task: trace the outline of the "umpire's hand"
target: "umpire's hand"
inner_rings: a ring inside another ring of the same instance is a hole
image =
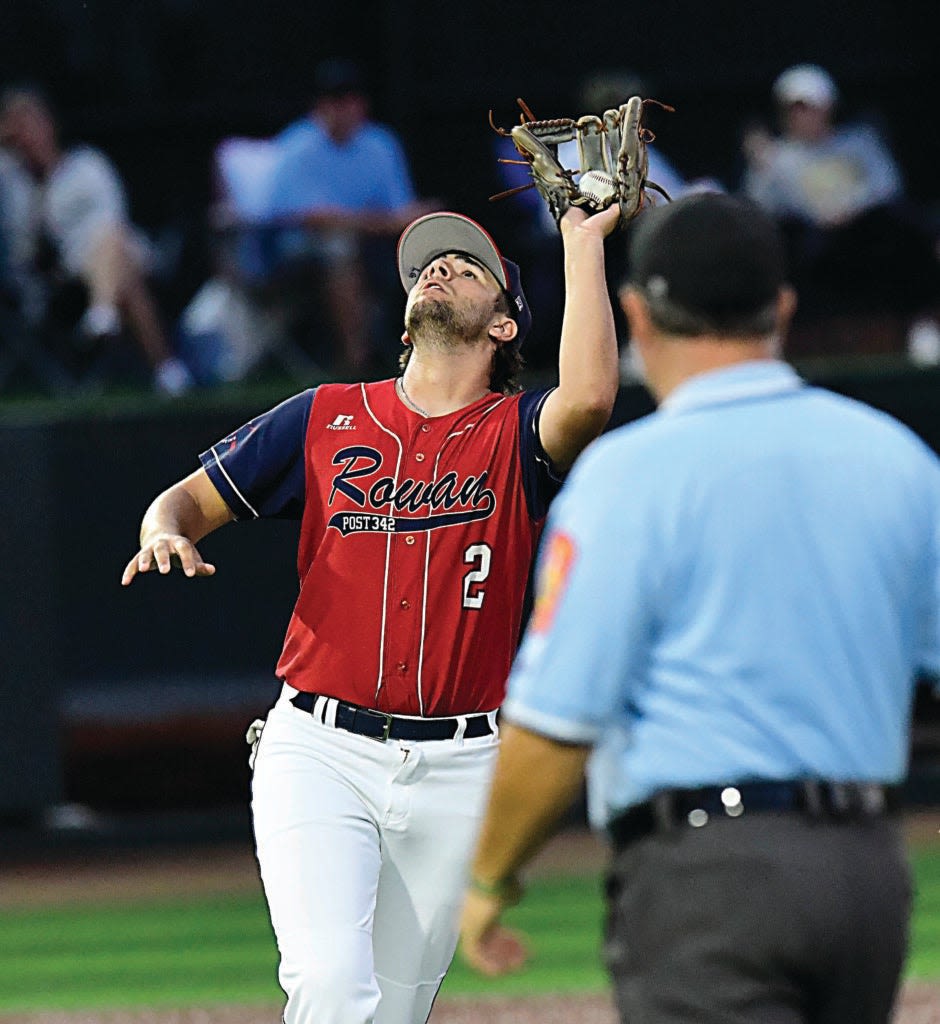
[[[461,953],[468,965],[483,975],[493,977],[520,970],[528,960],[528,951],[517,933],[501,925],[498,920],[507,903],[500,896],[483,892],[475,888],[467,890],[460,926]]]

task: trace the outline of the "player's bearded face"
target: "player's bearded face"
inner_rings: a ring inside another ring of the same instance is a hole
[[[435,337],[441,341],[458,343],[476,340],[485,332],[496,310],[496,302],[485,303],[455,300],[449,301],[424,296],[420,301],[410,304],[406,311],[405,327],[412,339],[422,335]]]

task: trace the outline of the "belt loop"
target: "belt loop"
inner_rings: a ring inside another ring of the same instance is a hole
[[[665,832],[671,830],[675,823],[675,803],[672,792],[662,791],[652,796],[651,805],[653,817],[657,830]]]
[[[835,782],[828,787],[830,799],[834,816],[839,817],[845,817],[853,810],[852,805],[852,792],[850,787],[843,783]]]
[[[459,746],[463,746],[464,736],[467,728],[468,720],[468,716],[464,715],[455,716],[457,723],[456,730],[453,737],[453,741]]]
[[[821,784],[814,780],[807,780],[802,783],[802,788],[805,804],[805,809],[808,815],[813,818],[821,818],[824,813],[823,795]]]
[[[862,812],[869,816],[873,816],[885,813],[888,809],[888,795],[885,788],[877,784],[861,784],[859,788],[859,795]]]
[[[338,703],[336,699],[320,695],[316,699],[313,712],[315,716],[321,723],[332,727],[336,727],[336,718]]]

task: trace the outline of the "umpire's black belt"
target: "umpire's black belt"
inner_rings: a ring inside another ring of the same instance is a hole
[[[444,718],[413,718],[396,716],[316,694],[302,691],[291,699],[291,703],[300,710],[311,713],[319,721],[353,733],[384,741],[390,739],[412,741],[453,739],[460,731],[461,724],[466,724],[462,734],[463,738],[476,738],[491,734],[494,730],[489,717],[486,713]]]
[[[869,783],[849,783],[808,780],[795,781],[759,781],[722,786],[663,791],[645,803],[632,807],[610,822],[607,829],[616,850],[653,832],[670,830],[680,826],[702,827],[714,819],[735,819],[759,812],[798,813],[814,819],[841,821],[878,817],[899,810],[901,802],[900,787]]]

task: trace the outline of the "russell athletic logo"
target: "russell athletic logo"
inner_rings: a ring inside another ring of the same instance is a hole
[[[353,423],[353,415],[347,415],[341,414],[336,416],[333,422],[327,425],[327,429],[334,430],[339,430],[343,431],[356,429]]]
[[[487,470],[478,476],[468,475],[462,479],[450,471],[436,481],[418,481],[408,478],[396,482],[391,476],[377,476],[383,460],[380,452],[367,446],[351,446],[340,450],[333,457],[333,464],[341,467],[333,479],[329,500],[331,506],[338,493],[343,495],[363,511],[336,512],[327,523],[344,535],[360,532],[418,532],[485,519],[492,515],[496,506],[496,495],[486,486]]]

